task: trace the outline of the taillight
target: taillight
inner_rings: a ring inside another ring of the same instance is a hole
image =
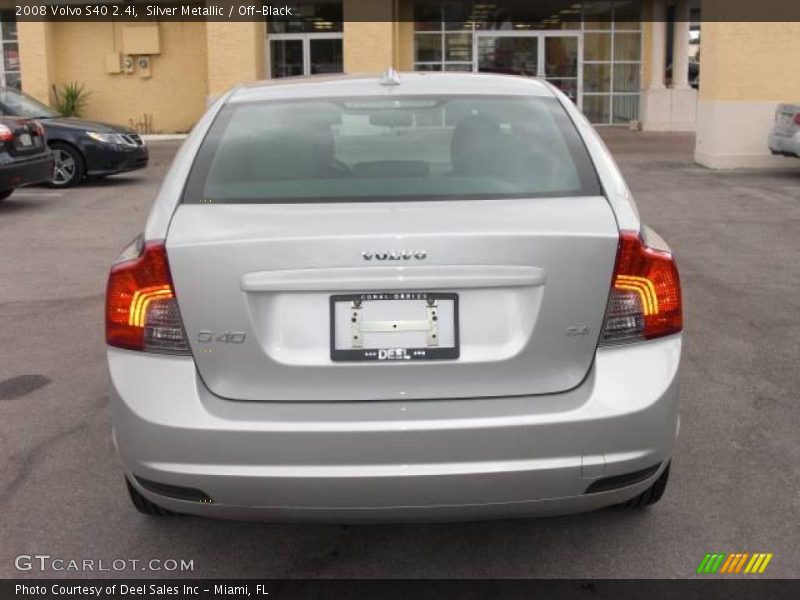
[[[180,315],[171,278],[164,242],[158,241],[144,242],[138,238],[125,249],[111,270],[107,286],[106,307],[106,339],[107,345],[134,350],[175,354],[188,354],[189,350]]]
[[[624,342],[653,339],[682,331],[682,303],[679,276],[673,256],[669,253],[648,247],[637,232],[621,232],[616,265],[605,321],[600,343],[605,345]]]
[[[794,124],[800,126],[800,112],[796,113],[793,120]]]
[[[4,142],[14,140],[14,134],[12,130],[8,127],[0,123],[0,141]]]

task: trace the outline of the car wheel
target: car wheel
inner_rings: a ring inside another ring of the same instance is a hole
[[[84,177],[85,171],[83,158],[79,152],[73,147],[62,143],[51,143],[50,147],[53,153],[54,163],[54,172],[50,184],[55,187],[71,187],[81,182]]]
[[[646,490],[637,496],[620,505],[620,507],[637,509],[652,505],[658,502],[663,495],[669,478],[670,465],[669,463],[657,480]]]
[[[126,476],[125,480],[130,499],[137,511],[148,516],[163,517],[176,515],[176,513],[163,508],[152,502],[142,495],[130,482]]]
[[[2,201],[9,197],[14,191],[14,189],[9,189],[11,190],[6,190],[0,191],[0,201]]]

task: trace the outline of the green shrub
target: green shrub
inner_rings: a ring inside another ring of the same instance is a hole
[[[76,82],[71,82],[62,85],[59,90],[53,84],[53,91],[55,102],[55,107],[58,112],[67,117],[81,117],[88,101],[89,92],[86,91],[83,85]]]

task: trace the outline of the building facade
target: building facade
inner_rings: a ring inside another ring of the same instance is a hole
[[[333,73],[378,73],[391,66],[399,70],[495,72],[545,78],[562,89],[581,108],[591,122],[603,126],[635,124],[652,131],[698,131],[697,161],[712,167],[761,166],[788,164],[769,155],[765,141],[776,103],[800,100],[800,79],[790,62],[800,49],[800,22],[724,22],[737,0],[535,0],[504,5],[502,0],[298,0],[288,2],[299,16],[290,21],[216,22],[16,22],[7,14],[0,16],[0,38],[4,51],[2,81],[47,102],[52,99],[53,87],[79,81],[90,93],[86,116],[129,125],[145,133],[189,131],[211,100],[233,85],[259,79]],[[697,48],[702,59],[702,83],[697,91]],[[781,7],[781,0],[762,0],[765,10]]]

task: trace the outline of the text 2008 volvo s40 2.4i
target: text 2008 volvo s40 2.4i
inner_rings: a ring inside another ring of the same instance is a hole
[[[643,506],[656,502],[665,490],[679,423],[677,385],[681,352],[682,302],[677,268],[665,241],[642,223],[624,180],[597,134],[566,96],[542,80],[478,74],[387,74],[381,77],[339,77],[256,84],[234,89],[216,102],[185,141],[165,179],[141,237],[125,249],[109,273],[106,314],[114,437],[134,505],[145,514],[181,513],[258,520],[446,520],[579,512],[612,505]]]

